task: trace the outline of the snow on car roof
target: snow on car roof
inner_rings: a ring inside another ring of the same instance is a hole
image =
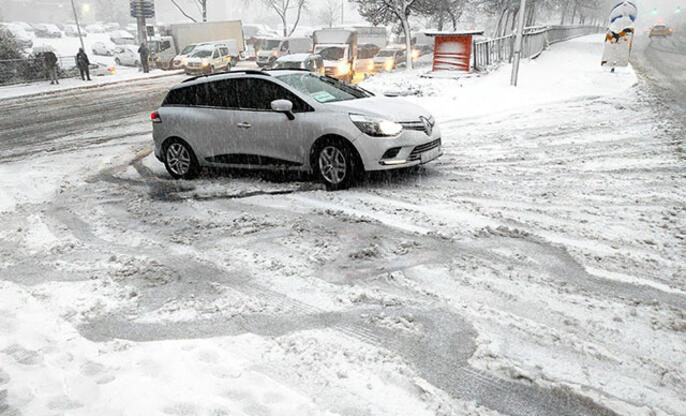
[[[278,62],[300,62],[305,60],[311,56],[313,56],[311,54],[307,53],[300,53],[298,54],[293,54],[280,57],[277,61]]]

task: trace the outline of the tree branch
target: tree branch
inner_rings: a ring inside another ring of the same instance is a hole
[[[195,23],[197,23],[197,20],[191,16],[186,13],[175,0],[170,0],[173,5],[186,17]]]

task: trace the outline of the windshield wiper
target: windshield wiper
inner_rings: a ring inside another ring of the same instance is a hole
[[[333,85],[350,93],[358,98],[362,98],[372,96],[374,96],[374,94],[370,92],[359,87],[347,84],[337,79],[327,75],[320,76],[321,80],[331,85]],[[356,96],[361,93],[363,96]]]

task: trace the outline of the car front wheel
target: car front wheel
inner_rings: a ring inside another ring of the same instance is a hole
[[[165,146],[164,156],[165,154],[164,162],[168,173],[175,179],[191,179],[197,176],[199,169],[197,159],[193,151],[189,145],[183,141],[178,139],[174,139]]]
[[[314,168],[320,179],[324,184],[328,190],[340,190],[349,188],[354,182],[358,174],[358,162],[354,151],[351,146],[340,142],[329,142],[319,147],[315,155],[315,164]]]

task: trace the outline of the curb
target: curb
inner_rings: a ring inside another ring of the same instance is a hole
[[[0,102],[18,99],[29,98],[39,96],[49,96],[76,90],[85,90],[106,87],[126,83],[133,83],[178,75],[182,75],[184,73],[181,69],[177,71],[170,71],[162,74],[146,77],[130,79],[114,81],[113,82],[90,85],[76,86],[72,88],[66,88],[61,90],[37,92],[3,98],[0,98]]]

